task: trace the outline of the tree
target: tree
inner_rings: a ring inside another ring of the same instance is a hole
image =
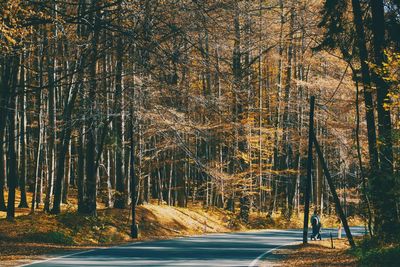
[[[396,185],[395,177],[393,177],[393,163],[392,126],[390,109],[386,108],[389,102],[388,96],[389,90],[389,84],[379,75],[374,71],[372,76],[377,90],[377,105],[379,146],[380,172],[371,182],[372,195],[376,210],[375,220],[376,224],[376,230],[378,234],[382,234],[389,239],[393,239],[397,237],[400,232],[400,224],[396,198],[396,193],[393,189]],[[385,60],[384,48],[385,42],[385,32],[384,5],[383,1],[377,0],[371,0],[370,3],[372,16],[371,31],[373,35],[372,46],[373,44],[374,63],[378,68],[382,68]]]
[[[7,116],[8,132],[8,141],[7,139],[8,147],[8,167],[7,165],[8,173],[8,186],[9,190],[8,194],[7,211],[7,219],[13,220],[15,216],[15,205],[16,189],[18,185],[18,172],[17,155],[15,147],[16,139],[15,133],[16,113],[16,95],[17,79],[19,64],[17,56],[10,56],[6,59],[5,68],[5,77],[3,77],[3,90],[5,91],[4,95],[8,98],[8,102],[6,106],[8,111],[6,112]]]

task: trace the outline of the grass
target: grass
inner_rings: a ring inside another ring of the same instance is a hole
[[[68,245],[74,245],[75,243],[72,237],[68,235],[63,232],[54,231],[50,231],[48,232],[37,232],[29,233],[25,235],[25,240],[29,242],[38,243],[61,244]]]

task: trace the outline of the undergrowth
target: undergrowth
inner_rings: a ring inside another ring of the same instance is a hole
[[[373,267],[378,266],[399,266],[400,260],[400,243],[384,243],[376,238],[366,237],[357,242],[357,248],[350,252],[357,257],[360,266],[369,266]]]

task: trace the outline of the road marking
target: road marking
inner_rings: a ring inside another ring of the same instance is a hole
[[[32,265],[37,264],[48,262],[54,260],[65,258],[81,254],[92,252],[98,250],[105,250],[118,247],[128,246],[134,244],[139,244],[144,242],[133,242],[127,244],[119,245],[108,247],[98,248],[87,250],[82,251],[73,253],[50,258],[42,260],[34,261],[21,265],[19,265],[19,267],[23,267]]]
[[[257,266],[257,262],[267,255],[273,252],[274,251],[286,246],[294,245],[302,242],[298,241],[295,241],[290,243],[278,246],[267,251],[260,255],[250,263],[251,264],[247,266],[249,267],[253,267]]]
[[[132,242],[120,245],[113,246],[109,247],[97,248],[77,252],[47,259],[34,261],[19,266],[23,267],[24,266],[29,266],[34,264],[38,264],[72,256],[92,252],[98,250],[104,250],[121,247],[129,246],[148,242],[144,241],[146,242],[140,241],[142,242]],[[244,232],[222,233],[209,233],[205,235],[188,236],[184,236],[176,238],[168,239],[169,240],[175,240],[195,238],[203,237],[224,236],[247,233],[267,232],[289,232],[298,233],[298,230],[291,229],[289,230],[282,230],[268,229],[266,230],[260,230]],[[254,267],[262,258],[276,250],[286,246],[293,245],[301,243],[301,241],[299,240],[275,247],[265,252],[260,255],[250,263],[249,267]],[[160,240],[152,240],[149,242],[156,241],[162,241]],[[330,229],[325,229],[328,230]]]
[[[262,258],[276,250],[277,250],[283,247],[293,245],[299,244],[302,242],[300,241],[296,241],[290,243],[278,246],[267,251],[262,254],[252,261],[248,267],[255,267],[258,261],[262,259]],[[357,231],[357,227],[352,227],[354,232],[353,231],[353,235],[362,235],[362,233],[358,233]],[[327,235],[330,230],[338,230],[335,228],[326,228],[326,233]],[[273,231],[277,231],[288,232],[287,230],[271,230]]]
[[[20,265],[18,266],[22,267],[25,266],[29,266],[33,264],[37,264],[47,262],[53,260],[64,258],[66,257],[73,256],[85,253],[94,251],[96,249],[90,249],[92,250],[87,250],[74,253],[65,255],[57,256],[59,257],[50,258],[42,260],[34,261],[26,264]]]

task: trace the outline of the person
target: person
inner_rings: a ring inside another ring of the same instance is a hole
[[[321,232],[320,234],[321,226],[321,222],[319,217],[317,213],[317,210],[314,210],[314,212],[311,218],[312,231],[311,240],[315,239],[314,240],[318,239],[321,240]]]

